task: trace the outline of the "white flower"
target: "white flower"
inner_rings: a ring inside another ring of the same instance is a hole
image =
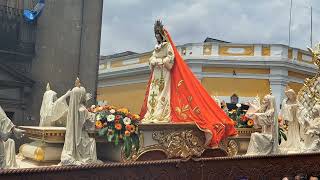
[[[101,115],[99,113],[96,117],[96,120],[99,120],[97,121],[101,120]]]
[[[131,123],[131,119],[127,117],[126,116],[123,120],[123,121],[125,125],[129,125]]]
[[[108,115],[107,117],[107,121],[110,122],[114,121],[115,117],[114,115]]]
[[[242,105],[240,103],[237,103],[236,105],[239,109]]]
[[[114,114],[115,112],[114,108],[113,110],[112,108],[110,111],[111,114]]]

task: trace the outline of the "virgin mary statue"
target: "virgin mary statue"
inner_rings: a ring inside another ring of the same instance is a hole
[[[199,129],[206,133],[206,145],[212,147],[217,146],[221,140],[229,136],[236,135],[237,133],[234,127],[234,123],[214,101],[191,71],[178,52],[168,32],[163,26],[161,21],[157,20],[154,26],[154,32],[157,40],[157,44],[149,61],[151,73],[146,92],[144,103],[141,110],[140,115],[142,118],[142,123],[176,123],[193,122],[197,125]]]

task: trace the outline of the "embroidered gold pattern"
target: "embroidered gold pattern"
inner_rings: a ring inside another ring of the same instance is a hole
[[[192,106],[193,97],[191,96],[189,96],[184,99],[185,98],[180,98],[178,99],[179,105],[178,107],[175,107],[175,111],[180,119],[187,120],[189,118],[190,120],[194,120],[194,117],[193,119],[192,114],[195,114],[197,116],[201,115],[200,110],[201,109],[197,106],[192,110],[191,106]],[[177,85],[177,94],[180,95],[179,92],[179,87],[180,87],[184,84],[184,80],[180,80]],[[186,113],[189,111],[191,113]],[[183,103],[184,102],[186,103]]]
[[[163,66],[161,70],[161,75],[159,83],[159,91],[162,92],[164,88],[165,84],[163,74]]]
[[[157,103],[157,101],[155,97],[158,95],[154,92],[152,92],[151,96],[150,94],[151,98],[149,102],[150,105],[152,109],[151,110],[151,114],[155,113],[154,112],[154,108],[156,107]]]
[[[221,123],[219,124],[214,125],[214,127],[217,131],[217,134],[220,134],[225,128],[225,126]]]
[[[196,114],[200,115],[198,114],[201,114],[200,109],[198,106],[194,108],[193,110]]]

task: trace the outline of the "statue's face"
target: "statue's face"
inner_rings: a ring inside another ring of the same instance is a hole
[[[260,106],[261,111],[266,111],[269,105],[269,101],[268,97],[264,97],[264,99],[262,101],[261,108]]]
[[[158,43],[162,43],[163,40],[161,34],[157,33],[156,32],[155,36],[157,40]]]
[[[292,93],[286,93],[286,97],[287,96],[289,100],[294,100],[295,98],[294,94]]]
[[[262,102],[262,104],[267,104],[269,100],[267,99],[269,98],[265,97],[264,98]]]

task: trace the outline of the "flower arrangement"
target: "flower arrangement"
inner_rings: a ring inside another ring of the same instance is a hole
[[[117,107],[106,105],[108,106],[93,106],[88,110],[96,114],[96,119],[95,126],[99,136],[106,138],[108,142],[114,142],[117,146],[121,140],[122,143],[123,141],[125,156],[128,158],[131,154],[134,148],[137,151],[139,148],[139,136],[138,125],[140,121],[140,115],[130,113],[127,108],[115,108]]]
[[[236,128],[252,128],[254,124],[254,121],[246,116],[245,115],[246,111],[241,109],[242,104],[237,104],[236,106],[237,108],[232,110],[228,112],[228,115],[235,123]]]

